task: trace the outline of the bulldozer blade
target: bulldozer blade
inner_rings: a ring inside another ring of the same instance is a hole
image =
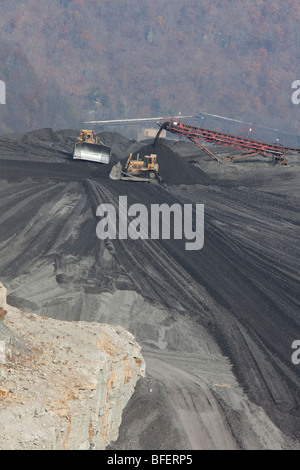
[[[109,177],[114,180],[120,180],[122,177],[122,167],[120,162],[117,163],[117,164],[113,166],[109,174]]]
[[[110,160],[111,152],[110,148],[100,144],[78,143],[74,145],[73,155],[73,159],[85,160],[89,161],[102,163],[104,164],[108,164]]]

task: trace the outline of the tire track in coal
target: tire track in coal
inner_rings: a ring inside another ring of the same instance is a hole
[[[231,201],[232,192],[223,189],[223,193],[203,190],[201,195],[214,220],[222,223],[212,224],[210,229],[218,242],[216,246],[224,259],[224,266],[233,268],[227,270],[227,275],[231,280],[231,290],[234,294],[228,302],[229,308],[221,321],[216,317],[218,344],[223,345],[223,351],[228,354],[234,364],[234,369],[247,390],[256,402],[266,407],[276,423],[290,433],[300,434],[297,424],[297,411],[299,400],[299,370],[291,363],[291,342],[300,335],[299,316],[299,259],[295,250],[289,246],[291,238],[295,240],[298,226],[293,224],[296,215],[292,205],[291,220],[285,210],[286,205],[282,203],[283,217],[289,225],[286,231],[286,223],[277,235],[276,224],[278,220],[278,213],[267,206],[273,201],[268,197],[266,206],[262,208],[251,198],[248,205],[244,191],[235,191]],[[258,243],[261,226],[260,220],[271,229],[273,225],[273,239],[280,241],[276,250]],[[196,201],[199,197],[194,188],[186,188],[183,194],[185,202],[189,196]],[[246,237],[240,228],[243,224],[250,225],[254,229],[251,236]],[[233,274],[235,271],[240,274],[241,283],[236,285]],[[227,213],[233,214],[233,209],[236,215],[227,222]],[[255,194],[256,198],[262,203],[264,197]],[[217,199],[219,209],[215,208]],[[286,416],[287,408],[291,414]],[[179,191],[174,190],[175,197]],[[236,290],[237,285],[242,293]],[[259,386],[253,386],[258,381]],[[291,263],[292,269],[288,270]],[[235,223],[238,228],[234,229]]]
[[[166,302],[168,287],[156,298],[170,308],[174,305],[174,297],[188,313],[196,315],[198,321],[207,326],[217,339],[218,343],[231,360],[238,377],[256,403],[264,405],[278,426],[283,425],[286,431],[294,433],[297,428],[295,411],[298,406],[296,392],[299,385],[299,377],[296,371],[291,367],[289,342],[299,329],[298,324],[287,321],[283,307],[277,304],[277,298],[273,296],[272,286],[265,282],[264,263],[254,265],[250,252],[245,263],[244,243],[236,240],[232,244],[224,232],[213,224],[213,216],[209,213],[206,219],[205,249],[191,257],[175,241],[164,241],[154,245],[156,249],[149,251],[149,257],[145,256],[143,244],[134,242],[131,249],[128,242],[114,242],[118,259],[139,285],[141,294],[148,293],[147,282],[157,282],[157,275],[149,275],[149,270],[145,268],[145,263],[151,263],[151,268],[161,276],[162,283],[169,279],[178,288],[172,297]],[[161,188],[144,187],[139,184],[132,186],[132,192],[128,195],[129,203],[140,202],[147,204],[166,202],[170,204],[181,201],[177,197],[164,194]],[[112,185],[97,185],[97,191],[101,195],[97,202],[112,202]],[[219,307],[214,312],[208,305],[206,294],[199,299],[202,285],[213,299],[219,301]],[[113,193],[114,204],[117,205],[118,197],[123,192],[120,188]],[[175,272],[179,267],[180,276],[169,275],[174,261]],[[291,410],[291,420],[287,419],[283,408]],[[229,201],[223,197],[223,206]],[[158,284],[156,295],[162,286]]]
[[[156,300],[166,307],[172,309],[176,308],[182,311],[187,309],[202,315],[208,319],[205,312],[208,308],[204,301],[199,284],[183,270],[174,257],[170,256],[169,241],[161,240],[117,240],[108,241],[114,248],[115,255],[131,279],[133,284],[144,297],[152,301]],[[86,181],[87,190],[91,198],[94,215],[99,204],[109,202],[118,210],[120,191],[118,186],[108,186],[102,183]],[[141,199],[135,192],[137,188],[136,183],[133,192],[128,197],[130,206],[133,198],[149,206],[149,187],[147,187],[147,200],[144,195]],[[158,194],[152,189],[153,203],[162,203],[162,194],[165,202],[173,203],[169,198],[165,199],[168,195],[160,189]],[[184,250],[183,241],[177,240],[172,242],[177,244],[177,249]]]
[[[57,251],[66,254],[70,251],[70,242],[79,216],[82,212],[86,201],[75,198],[78,191],[78,183],[70,183],[66,184],[54,182],[43,184],[33,184],[29,181],[18,185],[18,191],[6,198],[1,199],[0,203],[1,215],[1,223],[0,236],[2,242],[1,269],[8,276],[16,275],[21,269],[24,273],[30,266],[52,257]],[[10,185],[3,186],[3,192],[10,192]]]
[[[278,351],[278,341],[282,336],[282,327],[287,327],[279,311],[277,323],[270,327],[268,319],[273,318],[276,306],[271,298],[263,293],[260,284],[256,285],[250,282],[248,276],[248,269],[243,269],[243,257],[241,253],[237,258],[238,251],[226,240],[222,240],[222,232],[216,231],[208,217],[209,242],[205,244],[205,255],[201,255],[206,262],[195,262],[200,254],[193,254],[192,260],[183,252],[175,250],[174,242],[165,244],[166,251],[164,259],[167,263],[159,264],[154,261],[158,251],[153,253],[148,259],[144,256],[140,245],[135,245],[135,250],[131,251],[124,241],[121,245],[114,244],[118,258],[128,272],[134,270],[131,275],[139,285],[141,292],[144,296],[146,288],[145,279],[156,282],[155,276],[150,276],[143,263],[151,262],[151,267],[162,275],[162,279],[168,279],[168,263],[175,259],[181,275],[177,282],[185,287],[182,291],[179,287],[175,295],[187,313],[196,315],[198,321],[209,327],[209,331],[214,335],[223,351],[230,357],[240,381],[256,403],[264,406],[279,426],[283,424],[282,418],[285,418],[285,430],[295,432],[297,419],[296,414],[289,424],[281,408],[289,408],[291,412],[298,406],[295,392],[299,379],[286,360],[286,344],[282,344]],[[216,299],[215,290],[221,303],[221,308],[216,307],[215,311],[208,306],[207,295],[203,296],[198,305],[189,301],[189,296],[194,296],[194,302],[200,290],[203,284],[213,298]],[[96,202],[113,202],[117,206],[119,191],[112,196],[110,188],[97,185],[96,191],[101,195]],[[143,190],[135,186],[133,190],[135,199],[143,203]],[[160,192],[158,199],[161,204],[162,200],[174,203],[176,201],[174,197],[170,199]],[[164,297],[162,302],[170,308],[174,305],[172,296],[168,303]],[[193,279],[194,290],[188,290],[188,279]],[[148,201],[155,192],[161,189],[151,189],[151,197],[147,187],[147,197]],[[142,259],[142,263],[137,263],[134,254]],[[290,335],[295,331],[290,327]],[[122,248],[124,256],[119,255]],[[161,301],[162,295],[156,298]],[[162,256],[161,249],[158,256]],[[176,284],[176,277],[172,282]],[[220,269],[215,269],[218,264]]]

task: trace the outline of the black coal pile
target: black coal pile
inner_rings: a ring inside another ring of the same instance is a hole
[[[157,154],[157,159],[159,166],[159,172],[163,180],[163,182],[169,185],[175,185],[182,184],[187,185],[204,184],[208,184],[211,178],[202,170],[185,161],[182,157],[171,149],[165,143],[158,141],[154,147],[151,143],[144,146],[132,154],[134,159],[138,153],[141,159],[146,155]],[[125,163],[127,158],[122,161]]]
[[[9,303],[42,315],[70,321],[97,321],[120,325],[132,333],[143,348],[147,363],[147,380],[140,383],[123,422],[125,426],[115,449],[126,449],[137,442],[141,449],[189,449],[230,447],[234,438],[239,448],[300,448],[300,368],[292,359],[295,352],[291,346],[300,336],[300,269],[298,244],[299,234],[299,157],[288,156],[292,166],[284,168],[253,160],[219,165],[212,164],[209,156],[200,160],[205,172],[186,160],[195,155],[190,142],[175,145],[175,141],[164,139],[135,142],[117,133],[106,133],[104,143],[112,148],[113,158],[109,165],[72,160],[72,150],[78,131],[41,129],[30,133],[0,137],[0,280],[8,287]],[[121,196],[126,196],[129,207],[138,202],[148,209],[153,205],[205,204],[205,241],[202,248],[191,251],[186,247],[187,237],[179,239],[172,236],[158,239],[112,238],[108,240],[99,240],[96,230],[99,219],[96,208],[101,204],[110,203],[118,211]],[[135,155],[157,154],[163,185],[111,181],[109,173],[116,160],[125,163],[131,152]]]
[[[55,131],[50,128],[44,128],[24,133],[26,134],[9,134],[0,136],[0,158],[12,160],[40,162],[52,162],[59,163],[65,160],[70,160],[72,155],[74,143],[79,134],[79,131],[66,129],[65,130]]]

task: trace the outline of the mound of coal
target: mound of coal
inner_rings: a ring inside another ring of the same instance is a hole
[[[169,146],[162,142],[158,141],[154,147],[152,144],[145,145],[133,154],[134,159],[138,153],[141,159],[146,155],[157,154],[157,159],[159,166],[159,172],[163,180],[163,182],[169,185],[177,185],[182,184],[186,185],[203,184],[208,184],[210,177],[202,170],[183,160],[181,156],[173,151]]]
[[[21,134],[8,134],[4,136],[0,136],[0,159],[4,159],[24,161],[49,162],[59,163],[63,160],[69,160],[72,154],[74,143],[79,134],[79,131],[68,129],[56,131],[50,128],[44,128]]]

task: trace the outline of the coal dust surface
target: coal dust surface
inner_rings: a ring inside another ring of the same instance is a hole
[[[72,130],[41,129],[24,135],[13,134],[0,137],[0,280],[7,286],[9,304],[46,316],[71,321],[94,321],[121,325],[130,330],[141,345],[147,368],[147,376],[140,380],[124,413],[119,438],[110,448],[119,449],[300,449],[300,366],[293,361],[292,342],[300,339],[299,238],[300,165],[298,154],[288,155],[289,167],[276,165],[261,156],[225,163],[225,157],[234,154],[234,149],[209,147],[224,161],[220,165],[209,155],[188,141],[159,139],[155,147],[152,141],[136,142],[116,133],[106,132],[100,135],[104,144],[112,147],[112,159],[108,165],[72,160],[73,143],[79,132]],[[150,211],[153,204],[188,204],[193,206],[194,216],[196,204],[204,204],[204,247],[198,250],[187,250],[185,238],[173,239],[99,239],[95,233],[99,218],[96,213],[99,204],[111,204],[118,212],[120,196],[127,196],[128,207],[136,203],[143,204]],[[109,173],[116,161],[125,162],[130,153],[145,155],[156,152],[163,182],[159,184],[110,180]]]

